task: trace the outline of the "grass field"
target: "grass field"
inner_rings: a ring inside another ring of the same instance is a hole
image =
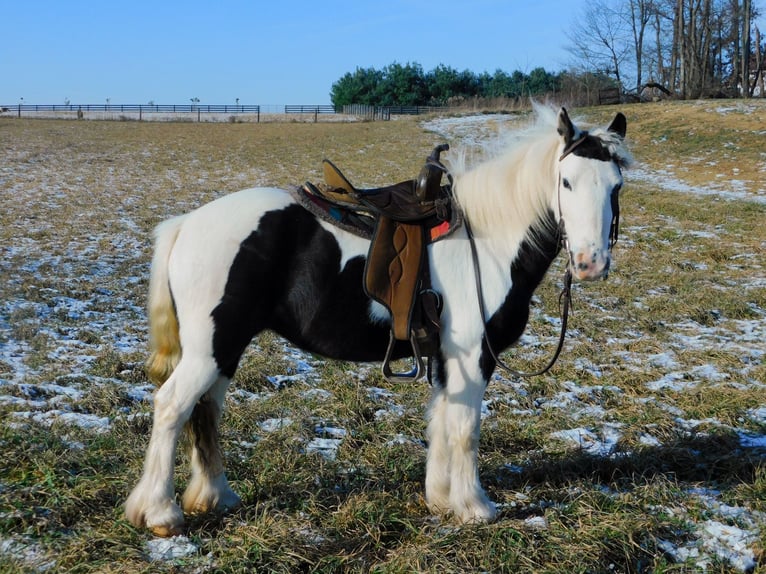
[[[499,520],[489,525],[460,527],[430,515],[423,501],[426,384],[388,384],[376,366],[327,361],[301,353],[268,333],[252,344],[227,399],[222,433],[229,479],[245,504],[230,515],[191,518],[185,536],[163,541],[127,524],[121,506],[138,478],[151,424],[151,391],[141,370],[146,351],[145,303],[152,229],[158,222],[232,191],[256,185],[291,185],[320,178],[320,160],[330,157],[359,185],[375,185],[412,177],[435,142],[477,144],[527,120],[515,115],[339,124],[212,124],[0,119],[0,572],[553,572],[766,572],[766,270],[766,101],[667,103],[626,106],[629,143],[639,164],[627,177],[622,199],[622,231],[608,282],[575,286],[575,309],[564,354],[551,374],[526,381],[496,374],[487,391],[480,449],[481,480],[500,508]],[[556,295],[561,267],[559,261],[537,296],[528,333],[505,357],[521,369],[544,362],[555,343]],[[574,110],[589,121],[607,123],[618,108]],[[183,489],[189,465],[180,457],[177,490]]]

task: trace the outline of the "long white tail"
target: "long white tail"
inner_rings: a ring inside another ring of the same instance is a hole
[[[148,306],[150,355],[146,363],[146,370],[149,380],[158,386],[163,384],[174,370],[181,358],[181,350],[178,321],[175,311],[169,283],[168,264],[170,255],[179,233],[185,216],[178,216],[159,224],[154,231],[155,244],[150,277]]]

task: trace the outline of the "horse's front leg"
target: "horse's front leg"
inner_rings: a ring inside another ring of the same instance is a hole
[[[450,509],[450,455],[446,423],[447,396],[441,381],[436,381],[428,415],[429,422],[427,432],[429,446],[427,455],[425,488],[426,500],[431,511],[437,514],[446,514]]]
[[[445,362],[446,381],[442,388],[435,390],[430,413],[429,432],[429,451],[427,465],[426,494],[429,505],[433,510],[443,512],[450,510],[459,522],[485,522],[493,520],[496,515],[496,509],[481,487],[478,470],[478,455],[481,403],[486,385],[477,360],[466,360],[451,359]]]

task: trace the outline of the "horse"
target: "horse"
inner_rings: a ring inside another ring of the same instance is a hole
[[[146,370],[156,385],[152,429],[141,478],[124,504],[128,522],[164,537],[181,532],[185,514],[230,510],[242,503],[226,479],[218,431],[225,395],[243,353],[253,337],[268,328],[300,348],[333,359],[352,361],[381,361],[388,346],[391,316],[386,309],[366,296],[361,283],[370,241],[326,222],[300,205],[288,190],[263,187],[232,193],[157,225],[149,286],[150,355]],[[466,222],[447,238],[427,245],[432,287],[442,298],[440,342],[433,359],[432,395],[428,409],[425,494],[428,510],[465,524],[493,521],[498,511],[480,484],[477,462],[482,398],[500,352],[520,338],[528,320],[531,297],[559,252],[564,249],[571,274],[578,281],[605,279],[609,273],[623,169],[632,161],[625,142],[627,118],[619,112],[608,126],[585,130],[574,125],[565,108],[536,107],[536,120],[510,143],[473,166],[454,161],[452,195]],[[191,478],[178,506],[174,501],[173,477],[177,443],[184,426],[190,431]],[[476,286],[465,278],[473,276],[479,268],[483,314],[478,310]],[[396,354],[407,356],[406,344]]]

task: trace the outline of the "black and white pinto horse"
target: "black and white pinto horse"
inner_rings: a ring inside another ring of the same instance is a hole
[[[126,502],[126,516],[133,525],[149,527],[156,535],[174,535],[183,524],[185,514],[232,508],[241,501],[226,481],[218,432],[225,393],[250,340],[265,328],[273,330],[297,346],[331,358],[354,361],[382,361],[388,343],[390,318],[384,308],[364,295],[361,279],[370,242],[326,223],[299,205],[287,190],[257,187],[230,194],[158,226],[150,282],[149,307],[151,356],[147,367],[151,378],[161,385],[155,394],[153,426],[142,477]],[[582,131],[573,124],[566,111],[540,107],[535,125],[521,132],[510,146],[472,169],[454,167],[454,198],[471,226],[477,253],[486,316],[480,316],[474,277],[474,263],[465,227],[428,247],[432,286],[444,297],[439,349],[435,360],[433,393],[428,416],[428,448],[425,489],[427,503],[433,512],[453,515],[459,522],[483,522],[493,520],[497,511],[480,485],[477,463],[481,400],[496,363],[486,340],[497,353],[519,339],[528,320],[530,299],[560,249],[560,224],[565,226],[570,271],[578,281],[606,278],[610,265],[610,229],[616,197],[623,183],[621,170],[631,159],[625,145],[626,117],[618,113],[608,128]],[[191,479],[182,498],[182,510],[174,501],[173,475],[177,441],[185,425],[191,433]]]

